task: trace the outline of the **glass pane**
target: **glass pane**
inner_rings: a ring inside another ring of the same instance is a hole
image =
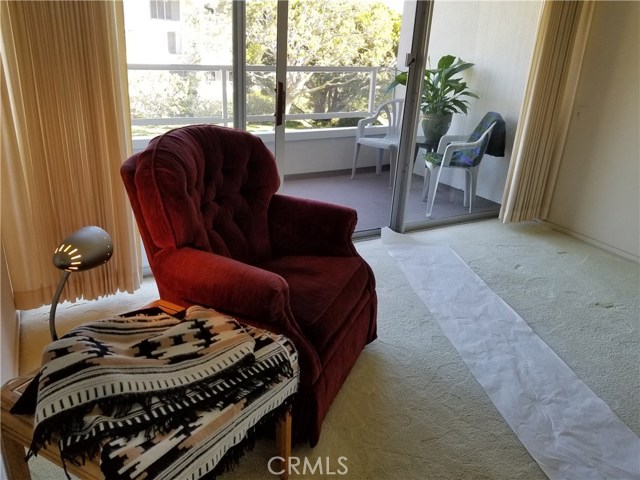
[[[230,0],[196,0],[179,2],[175,0],[156,0],[149,2],[137,0],[124,0],[124,4],[132,129],[134,141],[143,141],[176,127],[193,123],[232,124],[233,110],[230,76],[232,61],[232,4]]]
[[[253,71],[247,72],[246,84],[247,116],[266,115],[273,116],[275,101],[275,92],[274,88],[275,82],[275,72]]]
[[[498,112],[506,122],[506,133],[498,140],[511,146],[523,98],[534,42],[540,2],[514,2],[506,1],[484,2],[465,1],[461,2],[436,2],[434,6],[421,105],[421,120],[416,127],[418,141],[414,153],[414,164],[405,212],[405,220],[418,226],[459,222],[498,215],[511,154],[507,149],[500,155],[485,153],[472,158],[463,151],[453,155],[449,168],[438,167],[444,158],[446,144],[456,141],[467,142],[471,134],[488,112]],[[452,114],[444,129],[431,136],[433,121],[428,117],[447,112]],[[462,28],[453,32],[450,25],[458,23],[463,18],[470,26],[482,22],[483,28]],[[492,133],[492,138],[501,135],[496,128]],[[460,95],[460,91],[468,91],[471,95]]]
[[[403,0],[357,2],[350,0],[290,0],[289,5],[288,59],[286,117],[286,160],[282,173],[284,177],[282,193],[353,207],[358,213],[357,231],[380,228],[388,225],[391,201],[389,149],[383,151],[380,171],[376,171],[377,149],[364,145],[360,152],[356,175],[351,179],[358,120],[369,116],[382,103],[392,97],[394,92],[387,91],[394,75],[402,21]],[[367,136],[382,138],[387,132],[388,118],[384,116],[367,128]]]
[[[129,86],[133,136],[137,137],[160,134],[178,125],[193,123],[192,118],[208,118],[211,123],[224,124],[223,99],[223,74],[220,70],[211,72],[178,70],[164,71],[154,71],[129,71]],[[194,123],[202,123],[198,120]]]

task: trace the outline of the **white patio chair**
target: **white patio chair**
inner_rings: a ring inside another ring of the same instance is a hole
[[[390,185],[393,180],[394,170],[397,163],[397,158],[404,101],[403,99],[395,99],[381,104],[373,115],[362,119],[358,122],[356,134],[356,140],[351,178],[354,179],[360,149],[362,145],[378,149],[376,168],[376,174],[379,175],[382,167],[382,156],[385,150],[390,151]],[[384,137],[365,136],[365,126],[374,124],[377,121],[388,122],[388,126],[387,131]]]
[[[499,136],[494,143],[499,145],[498,151],[504,148],[504,122],[501,116],[494,112],[488,112],[470,135],[445,135],[440,140],[437,153],[425,153],[425,174],[422,195],[422,201],[427,200],[427,207],[426,216],[431,217],[436,194],[443,168],[461,168],[465,170],[465,185],[463,206],[469,206],[469,213],[472,213],[473,203],[476,195],[477,179],[480,163],[488,147],[494,127],[498,126]]]

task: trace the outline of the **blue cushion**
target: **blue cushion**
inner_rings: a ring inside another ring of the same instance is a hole
[[[467,167],[474,166],[480,163],[481,158],[480,151],[480,147],[462,150],[454,152],[449,166],[458,167]],[[438,166],[442,164],[443,154],[435,153],[427,153],[424,160],[434,166]]]

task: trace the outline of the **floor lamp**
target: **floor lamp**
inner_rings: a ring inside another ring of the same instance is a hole
[[[49,319],[49,325],[51,337],[54,341],[58,339],[55,327],[55,314],[59,298],[65,284],[71,272],[88,270],[107,262],[111,258],[113,251],[113,243],[108,233],[97,226],[86,226],[74,232],[64,239],[53,255],[53,264],[59,269],[64,270],[52,301]]]

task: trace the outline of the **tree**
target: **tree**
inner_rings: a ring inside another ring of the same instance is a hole
[[[219,115],[222,109],[220,102],[201,98],[199,92],[201,82],[199,72],[175,72],[161,71],[159,72],[143,72],[129,73],[130,110],[133,118],[168,118],[210,116]],[[148,88],[151,84],[155,88]]]
[[[400,15],[384,4],[349,0],[290,0],[289,8],[288,66],[394,66],[401,23]],[[130,81],[132,112],[137,117],[174,117],[205,116],[214,109],[218,111],[221,98],[211,99],[209,79],[200,72],[135,72]],[[185,0],[181,5],[182,23],[181,33],[182,52],[177,63],[231,65],[232,0],[212,0],[204,3],[196,0]],[[286,112],[301,112],[368,111],[368,93],[369,78],[365,73],[307,72],[289,72],[287,79]],[[247,21],[247,64],[275,66],[277,50],[276,38],[277,20],[276,16],[277,0],[246,1]],[[274,87],[274,73],[249,72],[248,79],[247,103],[250,114],[265,114],[273,111]]]
[[[401,16],[382,3],[315,0],[293,0],[289,4],[288,66],[391,66],[395,64],[401,21]],[[289,72],[287,78],[287,92],[286,111],[310,111],[319,112],[342,111],[349,106],[357,110],[366,110],[368,106],[366,95],[368,79],[359,74],[337,74],[321,72]],[[258,65],[274,65],[277,51],[275,2],[269,1],[247,2],[247,63]],[[273,88],[263,82],[262,89]]]

